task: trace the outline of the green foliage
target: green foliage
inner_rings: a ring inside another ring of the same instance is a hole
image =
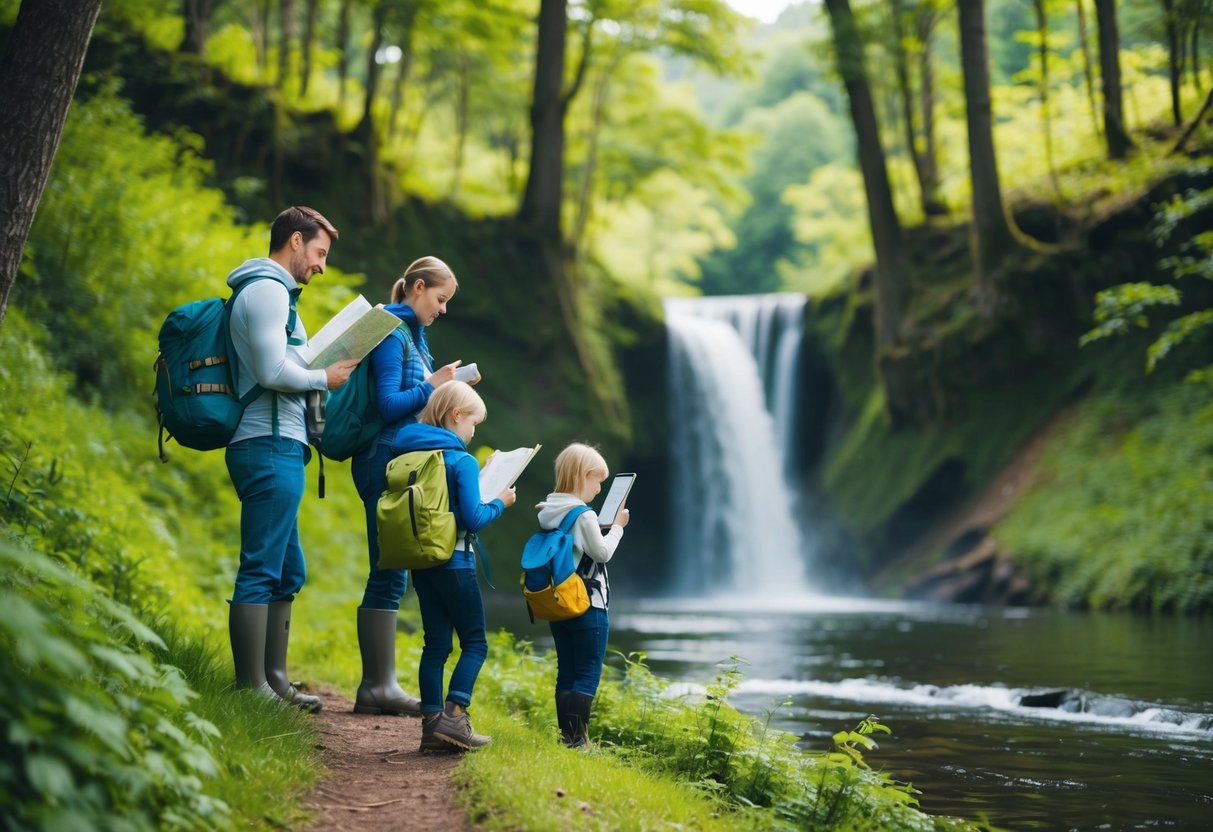
[[[793,736],[770,728],[771,717],[787,703],[776,703],[762,721],[739,713],[728,702],[742,680],[743,659],[735,657],[721,663],[718,675],[698,693],[678,693],[667,682],[652,675],[640,654],[622,657],[619,671],[610,663],[599,691],[590,730],[594,746],[590,754],[557,748],[543,752],[542,745],[559,743],[551,704],[555,656],[536,657],[528,643],[514,643],[510,634],[500,633],[491,641],[488,668],[479,685],[477,722],[495,737],[492,747],[466,759],[456,776],[470,791],[466,798],[474,819],[492,829],[620,828],[633,826],[636,816],[650,818],[654,826],[677,822],[696,828],[860,830],[970,828],[957,820],[924,816],[915,809],[914,789],[870,768],[863,755],[875,749],[870,734],[890,730],[871,716],[851,731],[839,731],[830,750],[816,751],[799,748]],[[642,807],[663,806],[654,814],[638,814]],[[493,811],[474,814],[488,803]],[[518,725],[519,719],[530,729],[524,734]]]
[[[0,771],[0,823],[4,828],[56,831],[65,829],[208,830],[225,826],[230,820],[228,805],[205,792],[204,783],[220,771],[211,749],[220,732],[213,723],[189,709],[196,696],[179,670],[153,655],[164,643],[130,611],[88,581],[78,578],[37,551],[19,545],[8,535],[0,543],[0,652],[0,724],[4,725]]]
[[[1163,258],[1160,265],[1169,272],[1172,280],[1195,276],[1213,281],[1213,232],[1203,229],[1201,223],[1213,213],[1213,188],[1203,191],[1190,191],[1159,206],[1150,235],[1157,245],[1163,246],[1178,240],[1179,250],[1177,254]],[[1085,334],[1079,342],[1084,345],[1114,335],[1123,335],[1134,329],[1146,329],[1152,325],[1148,312],[1157,307],[1181,307],[1184,295],[1177,286],[1139,282],[1117,285],[1097,293],[1094,317],[1096,326]],[[1213,323],[1213,309],[1197,309],[1172,320],[1146,351],[1146,371],[1152,373],[1159,362],[1184,343],[1195,340],[1194,336]],[[1203,381],[1213,370],[1213,365],[1193,371],[1190,380]]]
[[[998,541],[1056,602],[1094,608],[1127,608],[1192,612],[1213,609],[1213,483],[1213,450],[1207,441],[1213,429],[1213,407],[1204,388],[1191,385],[1162,384],[1144,389],[1110,390],[1082,402],[1070,422],[1051,439],[1036,483],[993,532]]]

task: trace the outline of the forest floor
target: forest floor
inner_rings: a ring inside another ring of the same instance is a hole
[[[461,753],[420,752],[421,720],[415,718],[353,714],[353,702],[335,690],[323,688],[311,692],[321,697],[324,706],[317,716],[323,762],[329,771],[304,803],[314,818],[306,828],[310,832],[396,832],[439,829],[466,832],[471,828],[463,811],[455,805],[451,773],[461,759]]]

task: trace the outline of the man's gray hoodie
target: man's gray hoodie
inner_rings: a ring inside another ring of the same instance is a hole
[[[237,358],[236,367],[238,394],[242,395],[257,383],[267,390],[248,406],[231,442],[273,434],[273,391],[277,391],[279,436],[306,443],[305,391],[328,389],[325,370],[308,370],[292,345],[288,345],[287,327],[291,292],[299,292],[299,286],[287,270],[270,258],[253,258],[231,272],[226,281],[232,289],[256,274],[266,276],[272,279],[259,279],[244,288],[237,297],[231,311],[231,335]],[[307,333],[297,314],[290,341],[297,346],[307,342]]]

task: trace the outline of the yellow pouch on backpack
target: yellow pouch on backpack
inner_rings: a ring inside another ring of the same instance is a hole
[[[590,606],[589,596],[584,582],[580,575],[574,572],[558,585],[552,584],[535,591],[527,589],[523,581],[523,591],[529,610],[534,618],[552,621],[565,620],[579,616],[586,612]]]

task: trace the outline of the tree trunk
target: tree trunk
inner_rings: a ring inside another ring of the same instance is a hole
[[[937,207],[939,214],[947,214],[947,206],[939,195],[940,186],[935,135],[934,104],[934,64],[931,50],[934,29],[938,19],[938,13],[932,8],[920,9],[917,21],[917,31],[922,50],[919,60],[920,86],[920,107],[924,145],[922,156],[925,176],[928,183],[928,191]]]
[[[1176,127],[1183,125],[1181,96],[1182,66],[1182,38],[1174,0],[1161,0],[1165,15],[1164,20],[1168,53],[1168,71],[1173,122]],[[1102,0],[1106,5],[1110,0]]]
[[[250,33],[254,43],[255,57],[259,80],[264,81],[267,76],[267,68],[268,36],[270,13],[270,0],[255,0],[248,8]]]
[[[1086,0],[1076,0],[1077,22],[1080,46],[1083,62],[1084,81],[1095,135],[1100,135],[1100,123],[1096,103],[1094,83],[1094,70],[1089,43],[1089,36],[1086,13]]]
[[[563,181],[565,100],[563,94],[566,35],[566,0],[541,0],[539,18],[534,87],[530,117],[532,132],[529,174],[518,219],[533,225],[545,238],[559,239]]]
[[[300,95],[306,97],[308,90],[312,68],[312,58],[315,34],[315,29],[319,8],[319,0],[306,0],[303,36],[301,46]]]
[[[943,215],[946,211],[939,198],[933,160],[930,164],[919,148],[918,135],[914,121],[915,105],[909,70],[909,58],[905,50],[904,13],[901,0],[892,0],[891,7],[894,41],[894,56],[900,107],[906,144],[919,186],[920,203],[924,216]],[[927,46],[924,42],[922,50],[927,51]]]
[[[367,54],[366,87],[362,117],[355,134],[363,141],[367,194],[363,218],[368,222],[377,222],[384,217],[384,207],[381,203],[381,191],[378,164],[378,141],[374,124],[373,111],[380,75],[380,65],[376,58],[382,46],[384,29],[389,8],[385,2],[375,6],[373,14],[372,39]]]
[[[389,143],[396,135],[399,113],[403,104],[405,86],[411,71],[414,55],[415,25],[419,9],[417,3],[410,3],[403,9],[402,28],[403,32],[401,47],[402,53],[397,65],[392,84],[387,132]]]
[[[1060,199],[1061,190],[1055,160],[1049,103],[1048,40],[1048,17],[1044,0],[1031,0],[1036,19],[1039,38],[1038,54],[1040,65],[1039,69],[1040,75],[1039,90],[1042,127],[1044,138],[1046,164],[1050,180],[1055,192]]]
[[[182,45],[183,51],[202,56],[205,50],[205,45],[209,34],[210,22],[216,0],[184,0],[182,13],[185,25],[185,34]]]
[[[855,27],[849,0],[826,0],[835,43],[837,65],[848,95],[850,111],[856,134],[860,167],[863,178],[869,218],[876,255],[875,279],[876,299],[876,339],[878,351],[883,351],[895,343],[900,322],[908,269],[900,224],[895,210],[871,94],[863,64],[862,45]]]
[[[348,79],[349,61],[350,19],[352,0],[341,0],[339,9],[337,39],[337,52],[338,90],[337,113],[338,121],[340,121],[345,99],[346,85]]]
[[[280,31],[277,85],[280,89],[284,87],[288,76],[290,65],[290,56],[296,39],[295,0],[279,0]]]
[[[1112,160],[1124,159],[1132,145],[1125,128],[1119,61],[1119,38],[1115,5],[1115,0],[1095,0],[1103,97],[1104,132],[1108,158]]]
[[[592,99],[590,123],[588,130],[586,155],[577,201],[577,210],[571,237],[571,244],[578,260],[588,247],[586,243],[587,232],[593,204],[594,179],[596,172],[600,134],[606,117],[605,112],[612,79],[623,57],[623,51],[616,50],[611,60],[598,75],[592,87]]]
[[[958,0],[961,58],[965,98],[973,220],[974,257],[983,304],[983,312],[991,314],[997,291],[993,277],[996,265],[1015,244],[1014,238],[1002,199],[993,136],[988,51],[983,0]]]
[[[41,0],[22,3],[0,59],[0,142],[0,325],[6,314],[10,292],[15,281],[33,219],[45,187],[102,0]]]

